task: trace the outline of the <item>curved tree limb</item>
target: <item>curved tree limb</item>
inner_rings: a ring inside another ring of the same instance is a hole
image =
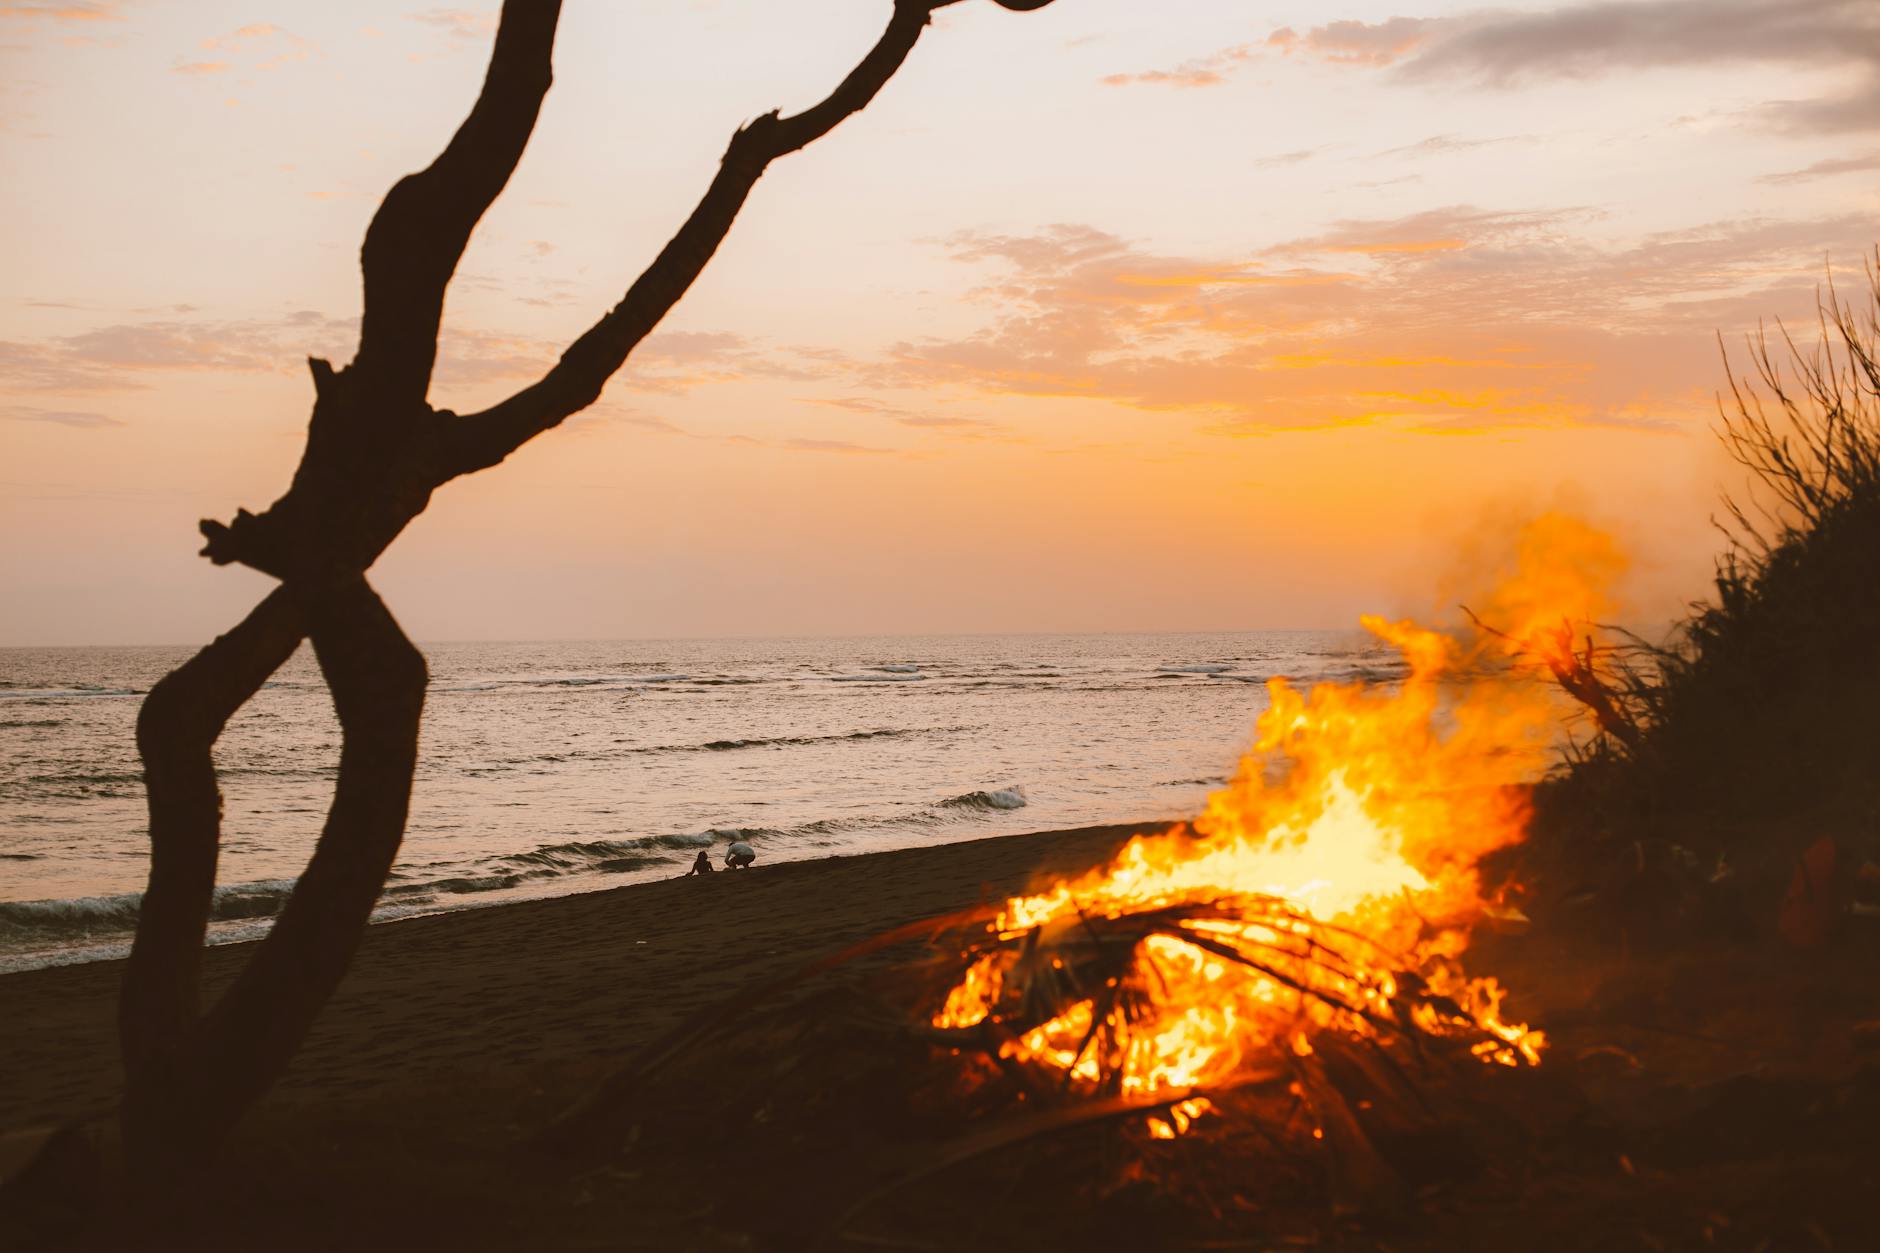
[[[283,586],[264,599],[239,625],[217,639],[154,686],[140,708],[137,727],[150,819],[151,865],[120,1003],[119,1026],[126,1067],[132,1078],[155,1066],[195,1029],[198,1015],[197,974],[215,880],[222,803],[210,750],[229,719],[292,654],[306,632],[304,598]]]
[[[364,307],[359,348],[353,366],[385,400],[422,405],[429,387],[445,291],[474,228],[506,184],[526,146],[552,78],[551,59],[561,0],[505,0],[484,84],[476,103],[446,148],[430,166],[399,181],[386,196],[367,231],[361,253]]]
[[[936,10],[957,0],[895,0],[893,16],[878,42],[826,99],[798,114],[783,118],[776,112],[763,115],[734,134],[715,177],[690,216],[613,309],[571,345],[544,378],[489,409],[460,419],[447,434],[443,453],[446,479],[496,465],[527,441],[596,401],[605,384],[687,290],[725,237],[752,189],[772,161],[807,146],[868,105],[909,55]]]

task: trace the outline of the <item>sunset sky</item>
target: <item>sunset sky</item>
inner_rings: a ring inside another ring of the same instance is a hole
[[[1636,555],[1642,616],[1704,590],[1717,488],[1733,478],[1713,439],[1719,332],[1734,343],[1762,317],[1807,321],[1828,264],[1853,275],[1880,234],[1880,6],[1868,0],[1655,0],[1477,5],[1435,0],[1063,0],[1029,15],[970,0],[947,10],[869,110],[769,171],[704,277],[590,411],[490,472],[448,486],[376,568],[375,582],[418,640],[1341,626],[1364,611],[1426,608],[1457,560],[1524,510],[1561,504],[1614,529]],[[359,309],[357,245],[382,192],[435,155],[476,95],[496,11],[258,0],[0,0],[0,644],[197,642],[229,626],[269,581],[199,559],[195,520],[271,503],[295,467],[312,396],[305,356],[350,357]],[[818,100],[880,33],[889,0],[566,0],[553,89],[518,174],[478,231],[451,290],[433,403],[467,411],[525,385],[614,300],[692,206],[737,124]]]

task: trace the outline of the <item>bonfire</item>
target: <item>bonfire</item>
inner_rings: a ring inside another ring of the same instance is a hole
[[[1485,856],[1524,838],[1529,790],[1562,726],[1562,693],[1535,675],[1581,674],[1585,661],[1572,651],[1578,624],[1592,624],[1610,609],[1608,586],[1624,565],[1610,540],[1579,522],[1549,514],[1524,529],[1517,562],[1461,635],[1366,616],[1364,629],[1400,653],[1405,671],[1398,683],[1319,683],[1307,691],[1274,677],[1256,743],[1194,821],[1132,840],[1108,866],[1012,899],[957,944],[965,969],[931,1017],[942,1041],[1056,1078],[1061,1088],[1156,1107],[1151,1134],[1170,1139],[1213,1107],[1206,1093],[1297,1069],[1329,1040],[1458,1048],[1485,1063],[1519,1067],[1540,1064],[1544,1034],[1503,1016],[1504,990],[1494,978],[1467,974],[1464,960],[1474,928],[1523,922],[1514,900],[1485,896],[1478,865]]]

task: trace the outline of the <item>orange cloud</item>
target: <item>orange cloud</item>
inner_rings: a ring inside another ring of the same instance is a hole
[[[206,37],[198,43],[204,52],[219,52],[229,57],[257,58],[247,65],[250,70],[267,71],[285,64],[309,60],[316,50],[313,42],[270,23],[263,22],[244,25],[225,35]],[[213,60],[176,66],[177,72],[191,74],[219,73],[234,68],[228,60]]]
[[[1289,27],[1278,29],[1266,41],[1268,47],[1287,55],[1302,52],[1336,64],[1375,66],[1389,65],[1419,50],[1449,23],[1441,19],[1394,17],[1375,24],[1352,20],[1340,20],[1300,33]]]
[[[36,3],[26,2],[0,3],[0,20],[12,20],[25,22],[48,21],[59,23],[86,23],[122,20],[122,4],[104,0],[87,3],[75,3],[68,0],[64,3]]]
[[[1564,232],[1571,215],[1490,212],[1464,206],[1391,220],[1344,222],[1319,237],[1280,244],[1252,257],[1213,260],[1153,255],[1089,226],[1057,225],[1027,236],[965,235],[951,241],[956,259],[996,268],[975,294],[990,320],[963,336],[898,343],[872,373],[880,385],[1038,398],[1097,400],[1148,412],[1185,415],[1205,431],[1237,435],[1386,424],[1407,433],[1474,434],[1517,428],[1601,427],[1641,432],[1687,429],[1708,419],[1716,371],[1714,333],[1750,327],[1765,313],[1806,314],[1822,249],[1850,258],[1861,254],[1870,223],[1853,218],[1783,223],[1727,223],[1605,247]],[[1355,270],[1283,263],[1332,254],[1363,259]]]
[[[1325,251],[1346,252],[1370,255],[1383,254],[1410,254],[1453,251],[1466,247],[1466,241],[1458,238],[1427,240],[1410,240],[1370,243],[1354,243],[1327,245]]]
[[[1171,70],[1156,70],[1128,73],[1114,73],[1103,77],[1099,82],[1108,86],[1155,85],[1188,88],[1217,86],[1226,82],[1229,74],[1254,55],[1254,49],[1246,44],[1226,49],[1211,56],[1188,61]]]
[[[1185,88],[1216,86],[1226,81],[1224,76],[1216,70],[1197,67],[1185,67],[1170,71],[1150,71],[1138,73],[1116,73],[1105,76],[1098,81],[1107,86],[1122,86],[1134,84],[1159,84]]]
[[[1127,286],[1183,288],[1196,288],[1227,285],[1260,285],[1293,286],[1316,285],[1347,281],[1349,275],[1297,272],[1274,274],[1254,274],[1225,271],[1199,271],[1156,274],[1123,273],[1115,276],[1115,281]]]

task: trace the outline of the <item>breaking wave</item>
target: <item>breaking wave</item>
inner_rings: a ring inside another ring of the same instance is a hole
[[[1024,807],[1028,802],[1021,787],[1015,785],[1009,788],[992,790],[980,790],[953,797],[940,803],[950,807],[990,810],[1013,810]]]
[[[142,900],[142,892],[116,895],[0,903],[0,937],[11,939],[33,936],[80,936],[99,931],[118,932],[134,929]],[[271,880],[218,887],[212,896],[211,921],[228,921],[269,917],[279,912],[293,890],[294,880]]]
[[[725,751],[749,748],[804,745],[859,740],[907,737],[930,733],[927,729],[891,728],[812,736],[757,737],[713,741],[694,746],[675,746],[645,751],[686,751],[690,750]],[[932,731],[945,731],[943,727]]]

